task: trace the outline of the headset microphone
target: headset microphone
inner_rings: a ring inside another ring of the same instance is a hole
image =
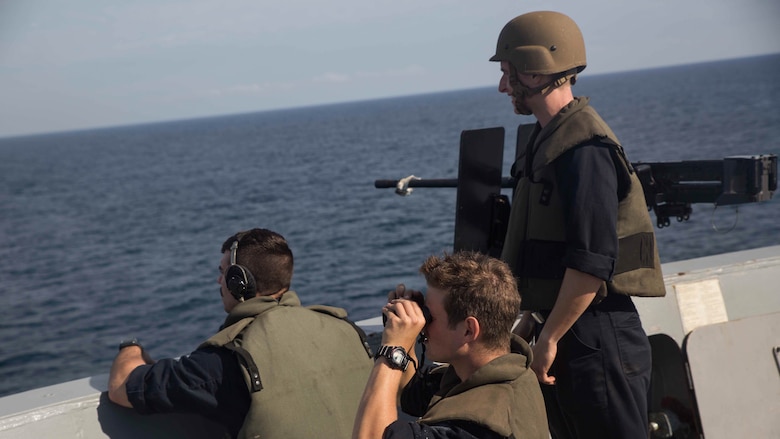
[[[250,271],[246,267],[236,264],[236,259],[238,244],[238,237],[233,243],[231,247],[230,265],[224,276],[227,288],[234,298],[240,302],[250,299],[256,295],[256,282]]]

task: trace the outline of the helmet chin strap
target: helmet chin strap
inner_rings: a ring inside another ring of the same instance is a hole
[[[527,99],[538,94],[547,94],[552,90],[561,86],[569,80],[573,86],[576,82],[576,74],[570,71],[561,73],[561,75],[547,83],[536,87],[529,87],[525,85],[520,81],[516,70],[510,62],[510,72],[509,83],[513,90],[512,95],[515,102],[515,112],[522,115],[531,115],[532,111],[527,104]]]

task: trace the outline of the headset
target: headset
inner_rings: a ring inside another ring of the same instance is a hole
[[[238,245],[238,238],[232,244],[231,248],[230,265],[224,276],[227,288],[234,298],[240,302],[250,299],[256,295],[256,283],[254,277],[246,267],[236,264],[236,257]]]

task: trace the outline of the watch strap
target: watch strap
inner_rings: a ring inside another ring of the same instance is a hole
[[[143,347],[138,340],[135,338],[127,340],[124,340],[119,344],[118,349],[120,351],[125,348],[131,346],[137,346],[143,350]]]

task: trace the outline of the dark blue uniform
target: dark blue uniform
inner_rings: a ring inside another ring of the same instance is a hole
[[[232,436],[236,437],[243,423],[250,406],[250,396],[235,354],[226,349],[209,347],[196,350],[187,356],[183,356],[179,360],[167,359],[160,360],[152,365],[141,366],[132,371],[127,380],[126,387],[128,398],[134,409],[141,414],[177,412],[200,414],[225,426]]]
[[[542,385],[553,437],[557,439],[582,438],[646,438],[648,395],[651,372],[651,348],[631,298],[623,295],[610,295],[597,305],[591,305],[558,343],[556,357],[549,374],[556,377],[556,386]],[[566,152],[553,162],[565,208],[567,252],[563,262],[565,266],[587,273],[606,281],[611,280],[618,252],[617,219],[618,202],[628,191],[629,176],[621,174],[622,167],[615,164],[620,160],[612,149],[598,144],[578,146]],[[537,336],[543,326],[537,325]],[[550,310],[541,312],[546,317]]]

